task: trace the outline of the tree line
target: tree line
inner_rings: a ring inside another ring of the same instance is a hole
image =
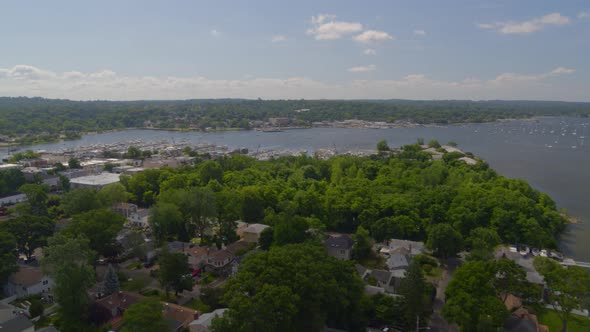
[[[373,121],[408,121],[424,124],[442,124],[472,122],[486,122],[509,118],[527,118],[535,116],[588,116],[590,112],[590,103],[577,103],[534,101],[465,101],[459,100],[437,101],[383,100],[359,100],[353,101],[331,100],[252,100],[234,99],[158,101],[73,101],[69,100],[19,97],[0,97],[0,131],[5,135],[17,137],[22,144],[63,138],[74,139],[85,132],[138,127],[171,128],[236,128],[249,129],[252,121],[266,121],[272,117],[287,117],[296,125],[309,125],[315,121],[328,121],[354,119]]]

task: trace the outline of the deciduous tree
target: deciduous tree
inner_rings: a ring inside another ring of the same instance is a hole
[[[124,313],[124,325],[121,331],[124,332],[134,332],[138,331],[147,332],[162,332],[173,331],[166,322],[163,315],[164,309],[162,303],[158,299],[152,298],[146,298],[130,306]]]

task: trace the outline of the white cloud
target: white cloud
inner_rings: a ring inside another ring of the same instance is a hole
[[[397,79],[364,80],[358,79],[336,83],[328,83],[305,77],[267,78],[249,78],[229,80],[219,79],[210,79],[199,76],[187,77],[165,76],[125,76],[109,70],[94,72],[80,72],[76,71],[54,72],[27,65],[21,65],[10,68],[0,68],[0,96],[38,96],[52,98],[64,98],[82,100],[104,99],[113,100],[215,98],[249,98],[282,99],[369,99],[392,98],[423,99],[549,99],[590,101],[587,93],[590,89],[590,83],[572,84],[566,80],[553,80],[553,78],[574,73],[573,68],[557,67],[544,73],[536,74],[502,73],[491,79],[485,79],[470,77],[455,81],[439,80],[420,73],[413,73]],[[357,67],[353,72],[361,73],[364,71],[377,70],[375,65]]]
[[[219,31],[215,29],[211,29],[210,32],[211,35],[215,37],[219,36],[220,34],[220,32]]]
[[[387,32],[374,30],[367,30],[358,35],[354,36],[354,40],[361,43],[367,43],[384,41],[393,39],[393,37],[389,34]]]
[[[376,69],[376,66],[372,64],[365,66],[360,66],[352,67],[348,69],[349,72],[358,73],[368,72],[373,71]]]
[[[47,78],[54,76],[52,72],[47,71],[28,65],[17,65],[12,68],[3,70],[4,74],[3,76],[15,79],[28,80],[35,80]]]
[[[570,24],[570,18],[559,13],[555,12],[556,13],[551,13],[544,16],[526,21],[515,21],[499,22],[478,24],[477,27],[484,29],[492,29],[503,34],[529,34],[541,30],[546,26],[560,26]]]
[[[491,83],[497,83],[516,82],[520,81],[521,82],[526,81],[533,82],[537,82],[542,81],[548,78],[561,75],[567,75],[572,74],[576,70],[563,67],[558,67],[547,73],[538,74],[530,75],[517,74],[513,73],[505,73],[498,75],[495,79],[488,81]]]
[[[579,12],[577,16],[580,19],[586,19],[590,18],[590,12],[586,12],[582,11],[584,12]]]
[[[576,70],[562,67],[558,67],[551,71],[552,76],[553,75],[570,74],[574,73],[575,71]]]
[[[364,50],[363,49],[363,54],[366,55],[376,55],[376,53],[377,53],[375,49],[368,48]]]
[[[283,35],[276,35],[272,37],[271,40],[272,43],[278,43],[283,42],[287,40],[287,37]]]
[[[417,29],[413,31],[414,35],[419,36],[425,36],[426,34],[427,33],[423,30]]]
[[[335,15],[323,14],[316,16],[312,16],[311,22],[313,27],[307,30],[307,34],[313,35],[316,40],[330,40],[339,39],[346,35],[362,31],[363,27],[361,23],[353,22],[337,21]]]

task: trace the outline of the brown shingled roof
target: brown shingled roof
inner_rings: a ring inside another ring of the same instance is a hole
[[[30,266],[20,266],[19,270],[11,275],[9,279],[10,282],[17,285],[21,285],[27,287],[31,286],[40,282],[43,277],[43,273],[40,267]]]
[[[96,304],[106,309],[111,310],[117,308],[124,310],[130,306],[140,301],[144,296],[134,293],[122,291],[120,292],[114,293],[110,295],[96,301]]]

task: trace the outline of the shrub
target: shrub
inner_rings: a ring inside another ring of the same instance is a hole
[[[42,315],[44,311],[44,307],[41,301],[37,299],[35,299],[31,301],[31,305],[29,307],[29,313],[31,317],[35,317],[40,316]]]

